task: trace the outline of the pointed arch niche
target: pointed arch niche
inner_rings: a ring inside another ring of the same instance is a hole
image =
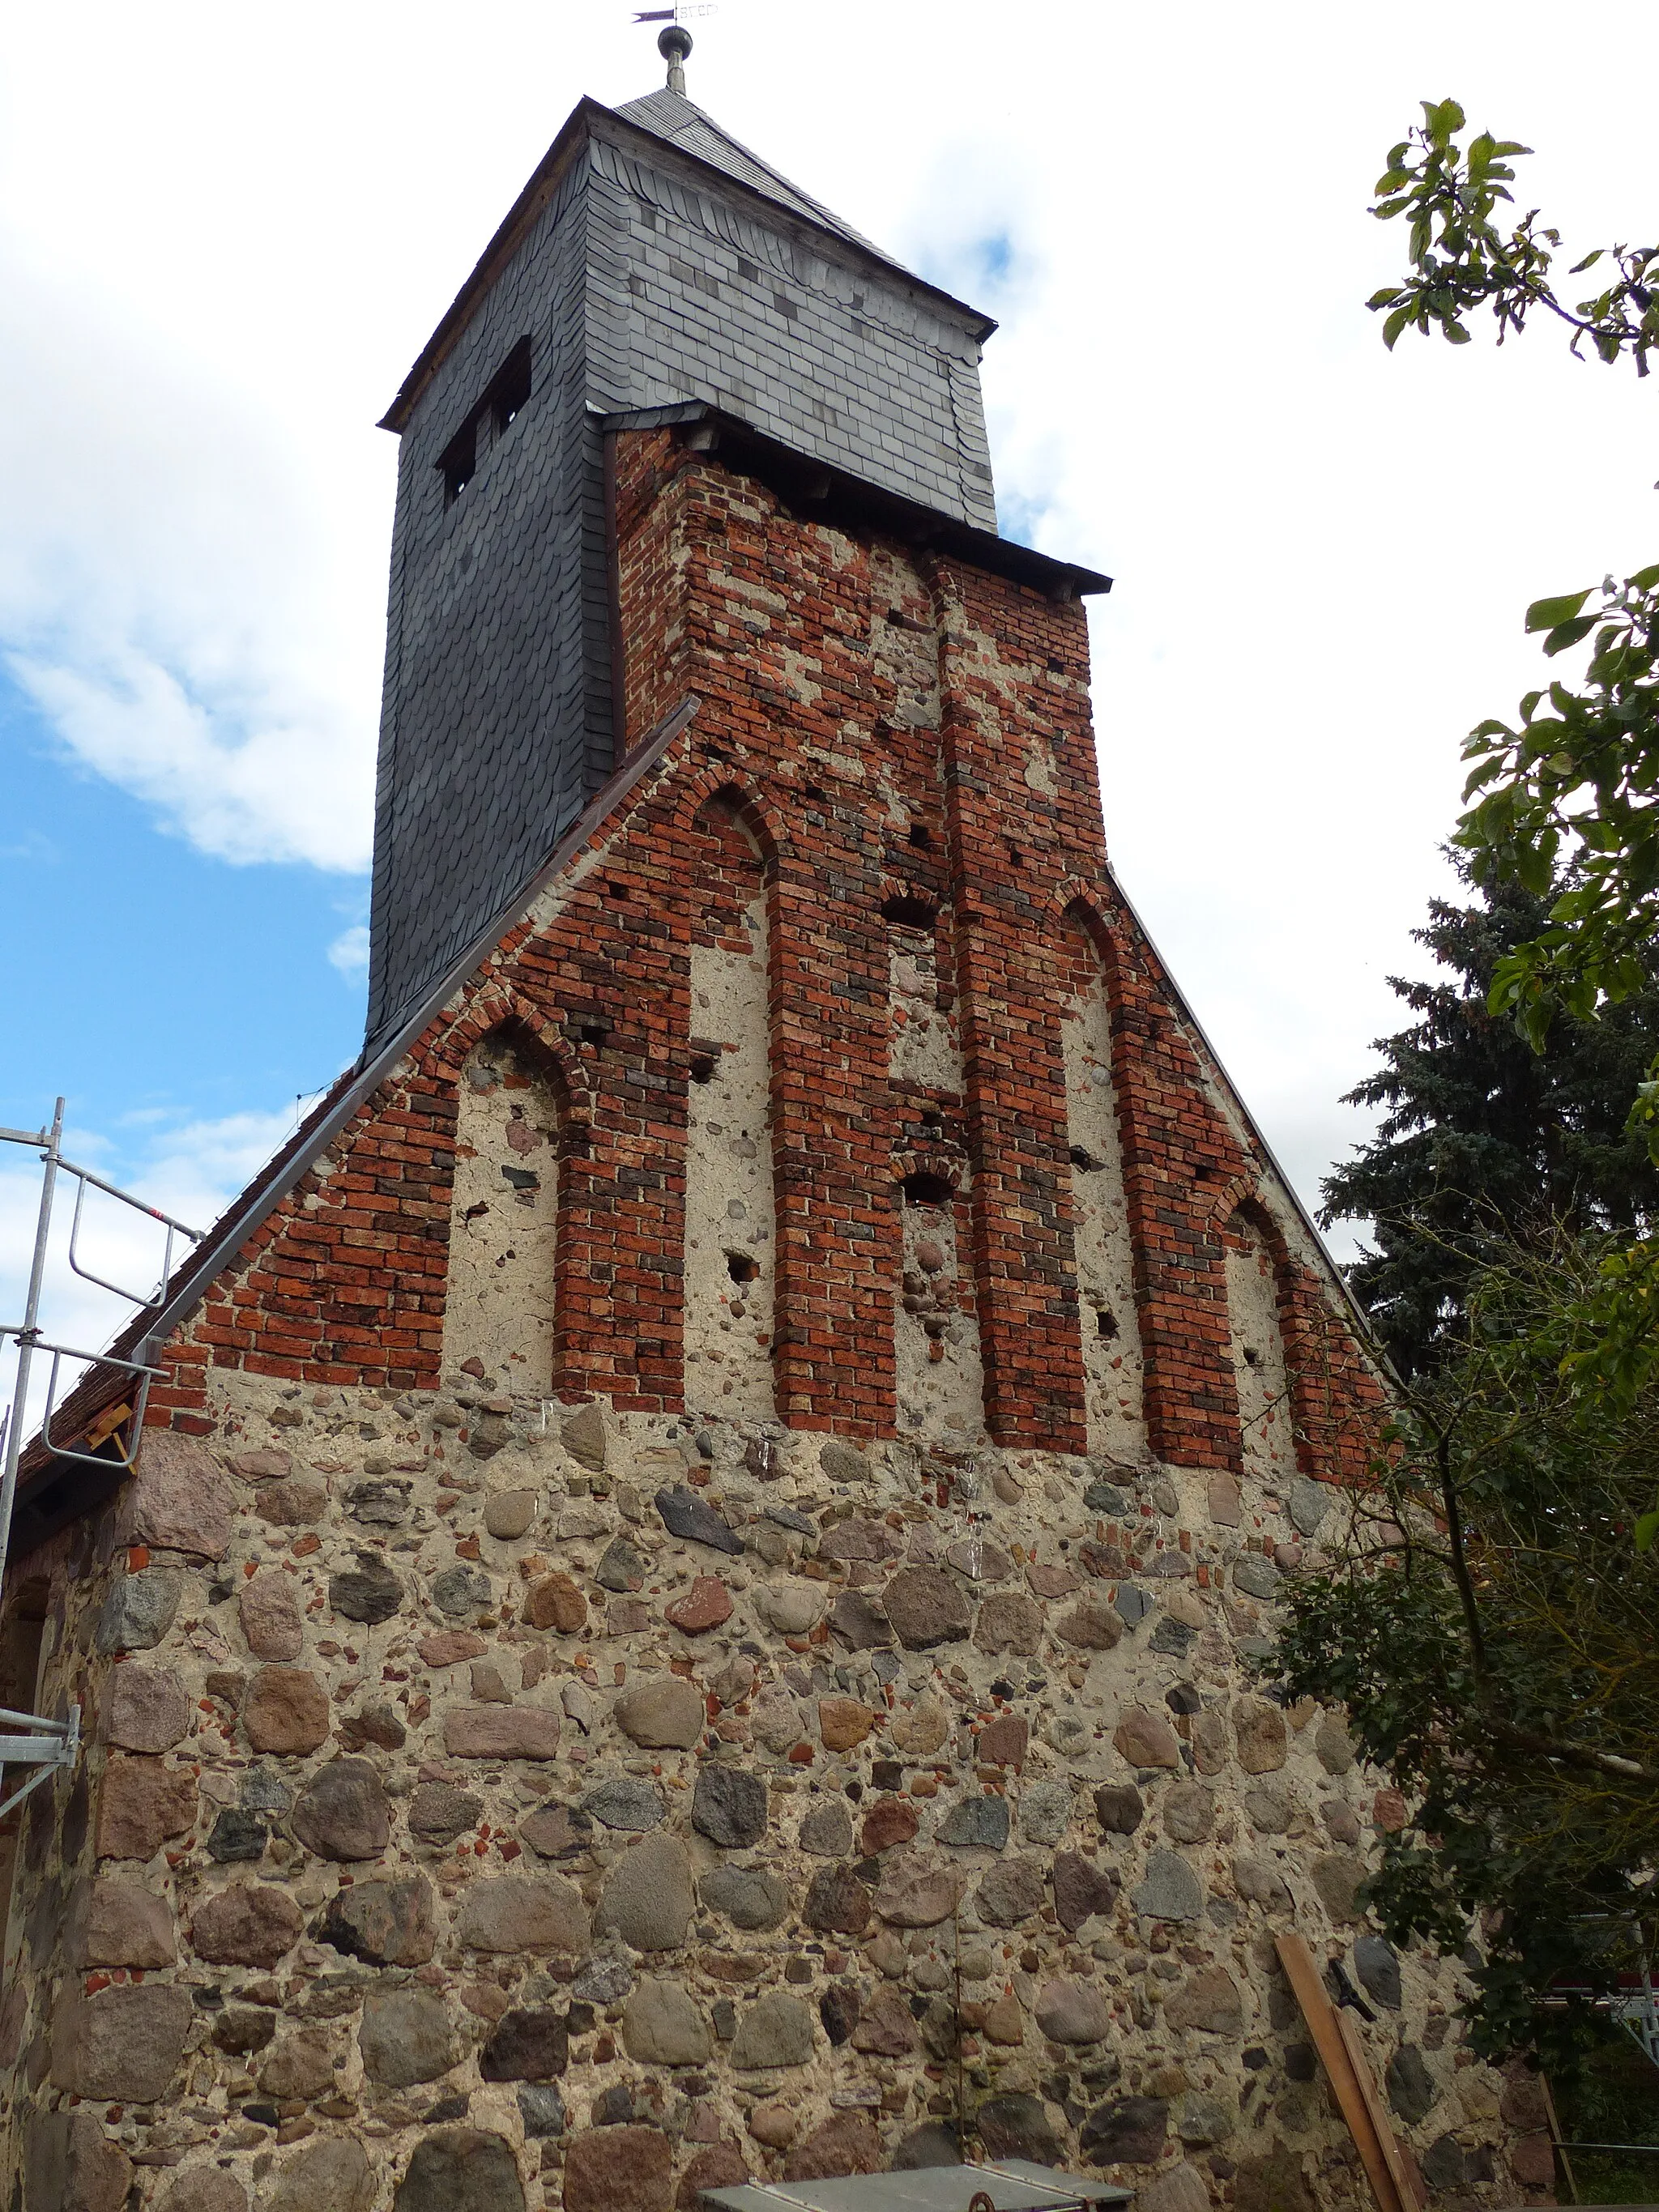
[[[556,1329],[556,1273],[562,1086],[552,1061],[520,1024],[510,1023],[487,1033],[469,1053],[460,1070],[442,1363],[447,1372],[477,1361],[493,1388],[544,1395],[551,1389]]]
[[[684,1341],[685,1404],[691,1411],[769,1420],[775,1410],[773,1367],[776,1260],[769,1090],[769,974],[765,859],[735,791],[721,791],[703,802],[692,824],[693,874],[702,903],[694,919],[690,958],[690,1060],[687,1107]]]
[[[1134,1254],[1129,1224],[1112,1066],[1110,1004],[1094,917],[1076,905],[1066,915],[1066,941],[1072,955],[1072,998],[1061,1026],[1088,1444],[1091,1452],[1131,1462],[1146,1459],[1149,1449],[1143,1402],[1144,1364],[1135,1291]]]
[[[1268,1484],[1289,1479],[1297,1465],[1288,1366],[1279,1305],[1277,1255],[1263,1226],[1242,1208],[1228,1220],[1225,1240],[1225,1270],[1231,1355],[1240,1417],[1244,1473]]]

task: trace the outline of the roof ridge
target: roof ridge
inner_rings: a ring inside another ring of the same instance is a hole
[[[802,214],[908,275],[915,273],[798,185],[735,136],[713,115],[684,95],[661,87],[611,110],[617,115],[696,157],[708,161],[708,152],[681,140],[697,125],[766,180],[764,184],[720,161],[711,164]],[[684,118],[675,129],[665,128],[659,118]]]

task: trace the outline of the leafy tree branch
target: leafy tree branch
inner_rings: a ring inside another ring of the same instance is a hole
[[[1531,2048],[1566,2069],[1589,2023],[1589,2000],[1614,1988],[1659,1935],[1653,1868],[1659,1846],[1659,1654],[1650,1628],[1659,1607],[1659,1554],[1636,1550],[1630,1532],[1659,1480],[1659,1394],[1644,1390],[1621,1402],[1565,1373],[1558,1348],[1573,1309],[1595,1291],[1605,1243],[1560,1235],[1514,1249],[1473,1279],[1456,1335],[1435,1370],[1407,1385],[1367,1488],[1352,1494],[1348,1522],[1325,1556],[1292,1582],[1273,1663],[1276,1694],[1343,1703],[1363,1755],[1385,1771],[1411,1807],[1407,1826],[1384,1838],[1370,1903],[1395,1941],[1425,1937],[1462,1959],[1473,1922],[1485,1931],[1463,2006],[1476,2049],[1492,2057]]]
[[[1480,887],[1514,881],[1540,896],[1558,884],[1542,928],[1507,951],[1494,970],[1488,999],[1540,1051],[1559,1014],[1589,1021],[1644,988],[1659,921],[1659,562],[1625,577],[1534,602],[1526,620],[1549,659],[1585,649],[1589,659],[1577,684],[1558,677],[1522,699],[1516,723],[1486,720],[1464,743],[1469,770],[1455,838]],[[1557,295],[1550,274],[1560,236],[1532,210],[1506,232],[1498,218],[1513,202],[1514,161],[1528,149],[1483,131],[1460,147],[1466,117],[1456,101],[1423,102],[1424,122],[1390,152],[1374,215],[1408,222],[1410,275],[1372,297],[1390,348],[1407,325],[1467,343],[1469,314],[1489,305],[1502,340],[1523,330],[1536,307],[1571,327],[1575,355],[1587,338],[1604,364],[1631,356],[1643,376],[1659,336],[1659,247],[1598,247],[1573,266],[1575,275],[1608,261],[1618,274],[1601,294],[1571,307]],[[1659,1251],[1648,1237],[1607,1254],[1575,1311],[1561,1316],[1566,1374],[1632,1401],[1659,1369]],[[1628,1121],[1659,1163],[1659,1053],[1634,1088]],[[1639,1550],[1659,1540],[1659,1501],[1632,1529]]]
[[[1609,259],[1620,274],[1601,293],[1568,307],[1549,281],[1559,232],[1538,226],[1538,210],[1532,210],[1505,234],[1495,219],[1504,204],[1513,204],[1514,160],[1532,149],[1482,131],[1462,150],[1455,135],[1465,129],[1465,112],[1455,100],[1422,103],[1425,122],[1390,151],[1372,212],[1381,220],[1407,219],[1413,271],[1404,283],[1378,290],[1367,305],[1386,314],[1383,339],[1390,349],[1407,326],[1426,336],[1437,326],[1450,343],[1469,343],[1468,314],[1489,305],[1498,323],[1498,341],[1522,331],[1532,310],[1541,307],[1571,329],[1575,354],[1588,338],[1602,361],[1611,362],[1627,351],[1645,376],[1649,353],[1659,342],[1659,247],[1595,248],[1569,270],[1577,276]]]

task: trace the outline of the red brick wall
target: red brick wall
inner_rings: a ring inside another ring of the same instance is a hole
[[[660,431],[621,435],[616,466],[628,726],[635,738],[691,690],[704,702],[695,720],[599,837],[600,856],[546,927],[520,927],[248,1244],[172,1348],[173,1376],[152,1397],[152,1420],[199,1421],[208,1362],[305,1381],[432,1387],[438,1379],[457,1071],[477,1036],[510,1018],[539,1039],[564,1093],[556,1366],[547,1387],[650,1411],[679,1405],[690,945],[718,920],[716,890],[738,862],[704,804],[717,792],[736,799],[763,854],[770,921],[779,1413],[793,1425],[858,1435],[891,1432],[895,1420],[892,1317],[900,1272],[899,1176],[921,1162],[967,1163],[966,1214],[992,1433],[998,1442],[1081,1452],[1083,1388],[1060,1025],[1090,958],[1105,967],[1152,1449],[1185,1465],[1238,1466],[1224,1270],[1225,1220],[1263,1180],[1211,1098],[1193,1042],[1108,875],[1089,709],[1084,610],[945,557],[904,553],[788,514],[770,493]],[[1281,1307],[1308,1468],[1358,1467],[1375,1389],[1325,1281],[1306,1272],[1275,1229]],[[942,1004],[953,1000],[963,1058],[961,1094],[889,1082],[889,937],[881,902],[899,891],[937,905]],[[914,712],[871,639],[878,623],[897,628],[937,677],[938,726]]]

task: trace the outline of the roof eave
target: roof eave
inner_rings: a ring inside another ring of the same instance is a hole
[[[710,401],[691,400],[659,406],[600,414],[597,418],[604,430],[711,428],[719,443],[710,449],[778,489],[798,513],[839,516],[851,510],[855,520],[906,541],[929,545],[1058,600],[1104,594],[1112,589],[1111,577],[1048,555],[803,453]]]

